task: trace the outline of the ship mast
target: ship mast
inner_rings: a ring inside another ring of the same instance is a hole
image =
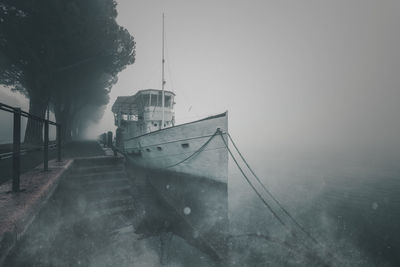
[[[164,14],[163,12],[162,19],[162,118],[161,129],[164,128],[165,118],[165,110],[164,112],[165,106],[165,97],[164,88],[166,81],[165,83],[164,72],[164,66],[165,62],[164,55],[164,43],[165,39],[164,26]]]

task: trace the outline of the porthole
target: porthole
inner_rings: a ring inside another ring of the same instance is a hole
[[[159,147],[158,145],[157,149],[158,151],[162,151],[162,147]]]
[[[146,148],[146,151],[148,152],[152,151],[148,148]]]
[[[189,147],[189,143],[185,143],[181,144],[182,148],[188,148]]]

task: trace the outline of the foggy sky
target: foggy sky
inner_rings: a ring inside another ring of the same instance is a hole
[[[166,12],[166,89],[176,92],[176,120],[180,123],[229,110],[229,129],[240,145],[248,148],[271,147],[336,147],[377,145],[382,146],[400,145],[400,52],[400,1],[344,1],[264,1],[211,0],[195,1],[173,0],[149,0],[143,1],[119,0],[117,21],[129,30],[137,42],[136,61],[119,75],[119,81],[112,90],[110,103],[100,124],[93,131],[93,135],[108,130],[114,125],[110,106],[118,95],[134,95],[141,88],[161,88],[161,13]]]

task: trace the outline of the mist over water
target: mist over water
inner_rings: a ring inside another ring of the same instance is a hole
[[[396,237],[400,232],[399,223],[400,215],[397,211],[400,207],[400,198],[398,194],[400,187],[400,168],[396,155],[386,155],[385,159],[382,154],[365,156],[361,155],[357,156],[348,154],[320,153],[305,151],[259,151],[250,155],[248,160],[266,186],[298,221],[302,225],[322,244],[323,248],[316,248],[312,252],[322,256],[334,266],[397,266],[400,260],[396,252],[400,247],[400,242]],[[229,183],[229,201],[231,213],[231,231],[242,233],[255,233],[275,236],[281,240],[290,240],[296,247],[297,254],[294,255],[300,265],[305,264],[304,257],[308,252],[299,243],[309,244],[307,238],[298,231],[300,238],[296,240],[285,239],[287,235],[282,227],[256,196],[242,178],[231,160],[231,173]],[[254,238],[246,241],[259,255],[258,260],[268,262],[269,252],[275,257],[275,263],[281,261],[282,266],[297,264],[286,258],[290,250],[281,244]],[[264,194],[271,205],[275,207],[278,214],[282,214],[270,198]],[[334,259],[328,259],[326,252],[335,255]],[[293,230],[297,228],[289,223]]]

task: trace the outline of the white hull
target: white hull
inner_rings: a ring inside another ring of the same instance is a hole
[[[228,171],[228,152],[222,139],[220,134],[215,134],[219,127],[226,141],[226,134],[228,130],[228,119],[227,112],[222,114],[207,118],[197,121],[163,129],[139,136],[131,138],[125,135],[124,146],[124,151],[129,160],[135,164],[146,168],[157,169],[163,169],[211,179],[220,182],[227,183]],[[194,153],[200,149],[200,153]]]

